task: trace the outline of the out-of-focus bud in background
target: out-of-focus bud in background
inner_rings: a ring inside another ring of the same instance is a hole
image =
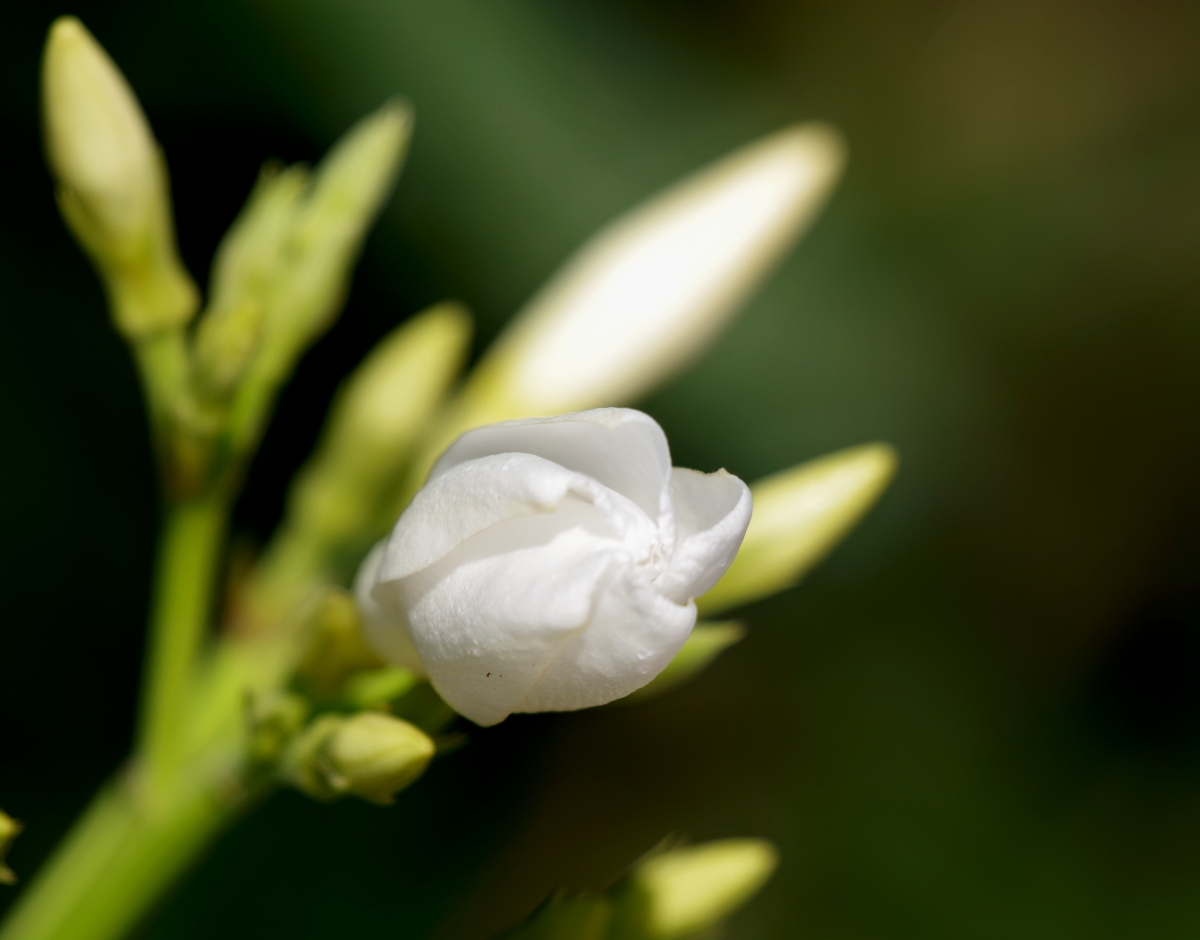
[[[245,453],[258,441],[278,389],[292,371],[299,356],[332,324],[344,301],[352,269],[370,226],[390,192],[404,157],[412,126],[411,108],[392,101],[358,123],[335,146],[311,175],[302,168],[266,168],[246,207],[218,249],[210,291],[211,303],[204,319],[222,317],[248,303],[261,307],[261,323],[252,360],[247,364],[231,406],[230,432],[234,453]]]
[[[834,453],[764,478],[751,486],[754,508],[747,534],[732,565],[719,582],[696,602],[702,615],[709,616],[770,595],[793,585],[850,531],[882,493],[895,473],[897,462],[895,451],[886,444],[869,444]]]
[[[179,259],[175,243],[165,162],[136,98],[121,72],[82,24],[75,17],[62,17],[51,26],[42,65],[43,125],[48,161],[58,184],[58,200],[66,220],[95,263],[108,290],[117,327],[128,338],[138,338],[186,323],[195,312],[199,295]]]
[[[353,570],[372,541],[384,533],[399,513],[398,497],[413,444],[459,372],[470,342],[471,320],[464,308],[454,304],[441,304],[411,319],[383,339],[346,381],[334,401],[319,448],[298,475],[290,493],[286,518],[261,566],[261,587],[269,593],[287,592],[288,586],[309,580],[315,572],[338,579]]]
[[[329,701],[338,698],[347,679],[356,672],[379,668],[384,664],[367,644],[363,636],[359,614],[353,597],[347,592],[329,588],[314,606],[306,625],[309,635],[306,650],[297,667],[296,674],[305,692],[320,701]]]
[[[16,883],[17,877],[5,862],[5,855],[12,842],[23,829],[22,825],[0,810],[0,884],[11,885]]]
[[[263,324],[263,307],[260,302],[247,298],[231,306],[212,311],[201,320],[197,328],[193,350],[193,375],[197,392],[206,399],[221,399],[231,393],[248,366],[258,346]]]
[[[381,712],[365,711],[350,716],[322,715],[298,737],[284,760],[281,772],[286,780],[316,799],[333,799],[346,794],[354,794],[368,801],[381,804],[390,803],[396,793],[417,779],[426,768],[435,751],[434,741],[414,725]]]
[[[300,696],[277,690],[273,690],[260,696],[255,696],[250,699],[247,710],[249,738],[246,754],[255,765],[272,765],[279,760],[292,740],[304,726],[309,714],[309,703]]]
[[[460,371],[467,352],[471,333],[471,318],[462,306],[446,303],[422,313],[384,338],[347,380],[332,407],[325,434],[317,452],[298,478],[292,497],[290,522],[314,531],[324,542],[359,532],[375,537],[393,520],[380,518],[381,504],[394,495],[414,441]]]
[[[623,887],[616,892],[616,910],[609,940],[681,940],[716,926],[754,896],[771,876],[778,864],[778,853],[770,843],[759,839],[727,839],[678,848],[655,854],[635,865]]]
[[[621,217],[583,246],[530,302],[481,363],[417,470],[422,474],[450,441],[467,428],[519,417],[548,415],[630,402],[667,380],[702,351],[816,216],[836,183],[844,162],[844,148],[838,132],[822,124],[805,124],[784,130],[742,148]]]

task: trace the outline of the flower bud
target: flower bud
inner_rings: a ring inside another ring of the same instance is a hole
[[[653,855],[635,866],[619,893],[611,940],[679,940],[715,926],[742,906],[765,884],[777,866],[779,854],[769,842],[757,839],[728,839],[675,849]]]
[[[236,309],[248,301],[262,306],[262,326],[255,353],[240,380],[230,409],[231,448],[245,454],[260,438],[272,401],[303,351],[330,326],[343,304],[354,265],[370,225],[385,202],[400,167],[411,129],[411,109],[393,101],[358,123],[336,145],[311,175],[301,167],[266,167],[244,210],[217,250],[211,291],[213,312]]]
[[[261,566],[261,585],[275,596],[284,597],[297,585],[305,592],[314,577],[339,580],[349,575],[369,545],[387,531],[400,512],[397,503],[412,445],[459,370],[469,342],[470,320],[465,310],[455,304],[442,304],[413,318],[382,339],[339,391],[316,453],[299,472],[291,490],[284,522]]]
[[[263,308],[261,303],[251,299],[246,299],[234,306],[209,312],[200,322],[196,330],[193,362],[196,387],[208,398],[223,399],[232,391],[248,366],[260,340],[263,321]]]
[[[497,421],[629,402],[653,389],[696,357],[710,342],[822,208],[844,164],[844,149],[840,136],[828,126],[813,123],[792,127],[750,144],[679,183],[621,217],[586,243],[530,302],[480,364],[440,437],[431,445],[432,457],[465,429]]]
[[[59,185],[59,204],[73,232],[95,261],[108,289],[117,327],[132,339],[185,323],[195,311],[197,292],[178,258],[174,241],[165,164],[145,117],[128,83],[104,50],[75,17],[60,17],[51,27],[44,54],[42,76],[44,134],[48,161]]]
[[[269,328],[264,366],[273,373],[289,368],[297,355],[329,327],[342,304],[354,263],[370,225],[390,192],[404,155],[412,128],[411,108],[393,101],[358,123],[335,146],[319,165],[303,198],[295,200],[284,243],[286,275],[278,284],[274,302],[267,311]]]
[[[744,637],[745,630],[741,623],[734,621],[715,623],[697,623],[688,639],[667,667],[647,685],[621,700],[619,704],[638,703],[657,696],[689,681],[701,672],[723,651]]]
[[[708,474],[672,467],[664,431],[647,414],[614,408],[492,425],[463,434],[436,463],[426,484],[402,515],[384,549],[369,556],[357,584],[367,637],[381,656],[407,667],[413,654],[445,702],[479,725],[493,725],[514,712],[562,711],[600,705],[631,694],[665,669],[690,635],[696,616],[693,600],[716,582],[735,555],[751,515],[750,493],[741,481],[724,471]]]
[[[316,603],[306,625],[310,633],[307,648],[297,667],[297,676],[306,694],[326,702],[338,699],[348,678],[359,671],[377,669],[381,664],[380,659],[368,645],[363,637],[361,619],[354,601],[347,592],[331,588]]]
[[[894,450],[885,444],[871,444],[844,450],[769,476],[751,486],[756,510],[736,560],[715,587],[696,602],[706,616],[774,594],[798,582],[803,575],[841,541],[879,497],[895,473],[897,458]]]
[[[299,696],[281,691],[273,691],[260,696],[253,696],[248,703],[248,726],[249,736],[247,755],[252,764],[261,765],[273,764],[280,759],[289,744],[303,727],[309,713],[308,703]]]
[[[327,715],[317,719],[295,742],[284,767],[284,776],[301,790],[318,799],[332,799],[351,792],[373,803],[386,804],[392,802],[394,794],[417,779],[433,757],[435,746],[429,737],[413,725],[381,712],[365,711],[349,716]]]
[[[13,885],[17,880],[16,874],[5,864],[5,855],[13,840],[22,831],[23,825],[0,810],[0,884]]]
[[[375,540],[394,521],[399,510],[393,509],[402,470],[417,436],[460,370],[470,340],[471,324],[468,313],[460,305],[445,303],[420,314],[382,339],[345,383],[332,408],[325,433],[316,455],[299,475],[290,504],[289,525],[306,530],[311,538],[329,541],[351,539]]]

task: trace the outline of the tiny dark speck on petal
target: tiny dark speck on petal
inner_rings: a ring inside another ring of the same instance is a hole
[[[491,673],[489,671],[486,675],[486,677],[490,677],[491,675]]]

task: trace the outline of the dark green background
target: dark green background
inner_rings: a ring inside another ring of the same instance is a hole
[[[78,12],[130,76],[169,155],[185,258],[198,278],[266,156],[313,160],[355,119],[397,92],[414,100],[419,118],[411,160],[362,266],[344,319],[307,358],[285,396],[236,517],[245,539],[262,541],[278,516],[285,481],[309,448],[335,383],[381,333],[425,304],[452,295],[477,312],[480,348],[577,243],[635,200],[753,137],[800,118],[826,118],[846,132],[852,156],[844,185],[815,229],[708,356],[643,405],[665,425],[679,464],[755,477],[841,446],[883,438],[901,450],[902,474],[875,514],[802,588],[747,609],[750,637],[686,690],[642,707],[512,719],[441,762],[389,811],[351,802],[324,808],[285,793],[226,837],[147,927],[148,938],[485,937],[522,916],[551,888],[602,884],[666,833],[769,836],[784,852],[779,875],[733,925],[737,938],[1192,938],[1200,931],[1200,46],[1200,7],[1178,0],[984,0],[922,3],[639,0],[278,0],[88,3],[66,8],[25,0],[7,5],[0,37],[0,372],[3,617],[0,636],[0,806],[28,823],[11,863],[28,874],[129,745],[156,510],[144,424],[128,357],[107,326],[98,285],[57,218],[37,146],[36,75],[40,43],[54,14]]]

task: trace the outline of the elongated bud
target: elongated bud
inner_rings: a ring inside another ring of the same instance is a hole
[[[840,451],[760,480],[751,487],[755,507],[748,530],[735,560],[721,580],[696,602],[698,607],[706,616],[770,595],[793,585],[847,535],[882,493],[895,473],[897,462],[895,451],[888,445],[872,444]]]
[[[679,940],[715,926],[742,906],[759,891],[777,867],[778,853],[770,843],[757,839],[727,839],[667,851],[644,860],[632,870],[624,887],[618,894],[616,916],[609,940]]]
[[[723,651],[744,637],[746,629],[736,621],[713,623],[697,623],[688,639],[663,672],[645,686],[618,702],[622,704],[641,702],[658,696],[688,682],[702,671]]]
[[[214,258],[210,289],[211,313],[237,307],[249,300],[265,307],[276,290],[278,279],[287,272],[287,245],[297,205],[308,185],[309,171],[302,165],[284,167],[276,162],[268,162],[264,167],[244,207],[220,243]]]
[[[586,243],[530,302],[481,363],[439,438],[431,444],[428,465],[462,430],[502,420],[628,403],[654,388],[696,357],[710,342],[822,208],[844,165],[844,145],[836,130],[814,123],[788,128],[742,148],[621,217]]]
[[[340,389],[316,453],[300,471],[290,493],[286,518],[261,567],[263,583],[271,591],[286,591],[290,585],[308,583],[316,570],[340,577],[349,573],[362,557],[367,547],[388,529],[399,513],[397,503],[411,449],[428,419],[459,372],[468,347],[471,328],[469,315],[457,304],[442,304],[411,319],[382,340]]]
[[[326,459],[338,457],[361,466],[364,462],[373,464],[374,476],[393,477],[415,438],[461,368],[471,335],[471,317],[461,305],[445,302],[422,313],[394,330],[378,343],[345,384],[331,413],[323,449]]]
[[[276,393],[292,371],[299,356],[331,325],[342,307],[354,265],[368,231],[391,190],[405,152],[412,125],[411,108],[393,101],[358,123],[337,144],[311,175],[301,168],[266,168],[247,206],[223,242],[215,262],[212,292],[214,312],[252,301],[262,306],[262,325],[257,347],[230,405],[231,449],[242,455],[258,442]]]
[[[61,17],[51,26],[44,54],[42,74],[43,120],[47,156],[58,185],[59,203],[67,222],[100,271],[109,293],[116,325],[126,336],[136,338],[188,322],[195,310],[198,294],[179,260],[174,241],[165,163],[134,93],[110,58],[76,17]]]
[[[223,398],[231,392],[249,364],[260,340],[263,321],[263,305],[254,299],[246,299],[237,305],[211,312],[199,323],[196,333],[194,349],[194,376],[197,388],[210,398]]]
[[[13,840],[22,830],[24,826],[0,810],[0,884],[13,885],[17,880],[16,874],[5,864],[5,855]]]
[[[435,745],[429,737],[413,725],[381,712],[366,711],[347,717],[329,714],[316,720],[296,741],[285,763],[284,774],[299,789],[318,799],[332,799],[350,792],[370,802],[385,804],[392,802],[394,795],[421,775],[434,754]]]
[[[390,193],[407,146],[412,126],[412,110],[405,104],[393,101],[357,124],[337,144],[314,172],[309,192],[296,204],[285,246],[293,262],[288,268],[286,287],[278,305],[270,311],[273,353],[288,361],[326,330],[340,309],[353,266],[371,223]]]

